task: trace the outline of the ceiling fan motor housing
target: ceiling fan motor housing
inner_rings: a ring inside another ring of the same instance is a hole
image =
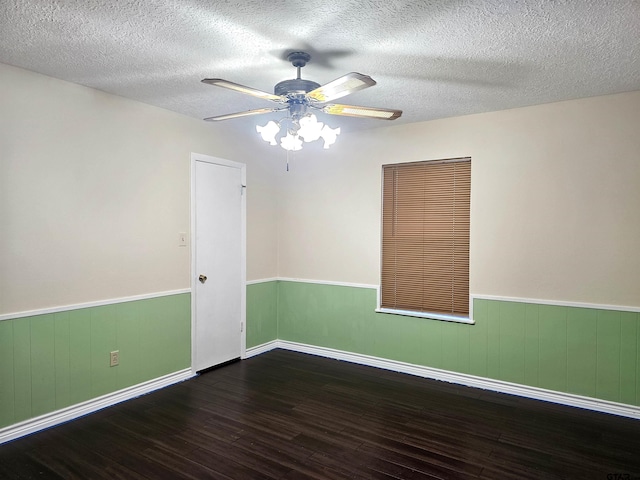
[[[319,84],[310,80],[300,79],[291,79],[282,81],[275,85],[274,90],[275,95],[286,96],[294,94],[305,94],[321,86]]]

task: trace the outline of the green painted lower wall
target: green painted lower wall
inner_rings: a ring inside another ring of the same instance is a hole
[[[285,281],[271,281],[247,286],[247,349],[278,339],[325,347],[531,386],[640,406],[640,313],[475,299],[474,305],[475,326],[376,313],[376,291],[372,289]],[[191,328],[190,293],[8,320],[0,321],[0,428],[187,368],[191,362]],[[113,350],[120,350],[120,366],[109,368],[109,353]]]
[[[373,289],[283,281],[278,281],[277,288],[278,339],[285,340],[363,354],[530,386],[634,405],[640,405],[640,313],[475,299],[473,304],[475,325],[469,325],[386,314],[375,313],[377,291]]]
[[[246,301],[246,321],[247,325],[246,338],[246,347],[250,348],[278,339],[277,323],[278,319],[277,297],[278,281],[271,281],[254,284],[247,285]]]
[[[190,367],[191,363],[191,307],[190,293],[181,294],[15,319],[0,321],[0,428],[72,405]],[[109,368],[109,353],[114,350],[120,350],[120,365]]]

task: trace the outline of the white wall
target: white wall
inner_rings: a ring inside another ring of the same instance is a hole
[[[472,156],[472,194],[470,290],[477,294],[640,307],[640,92],[633,92],[415,124],[384,127],[371,131],[342,135],[329,152],[302,149],[290,173],[280,175],[281,201],[279,231],[279,275],[285,277],[371,284],[379,283],[380,182],[381,164],[468,156]]]
[[[178,247],[178,232],[190,232],[190,153],[195,152],[247,163],[248,186],[248,280],[276,276],[276,204],[273,162],[263,156],[263,142],[258,139],[253,143],[235,133],[232,125],[212,124],[59,80],[0,64],[0,314],[180,289],[189,287],[189,248]]]

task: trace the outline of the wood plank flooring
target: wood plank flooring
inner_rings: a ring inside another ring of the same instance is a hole
[[[640,421],[489,392],[288,351],[277,350],[208,372],[196,378],[101,411],[66,424],[0,446],[0,479],[207,479],[519,479],[640,479]]]

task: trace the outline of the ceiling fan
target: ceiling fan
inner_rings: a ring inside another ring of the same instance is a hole
[[[271,121],[263,127],[257,126],[257,130],[265,140],[276,146],[275,136],[280,130],[280,124],[286,120],[291,124],[287,131],[287,136],[281,139],[281,145],[288,150],[299,150],[302,146],[302,141],[313,141],[322,137],[325,141],[325,149],[334,142],[336,135],[340,133],[339,128],[332,129],[318,121],[312,112],[316,110],[327,114],[365,118],[392,120],[401,117],[401,110],[338,104],[329,102],[363,89],[373,86],[377,83],[369,76],[354,72],[349,73],[322,86],[315,82],[301,78],[301,70],[311,58],[309,54],[304,52],[292,52],[286,57],[297,70],[297,78],[282,81],[275,85],[273,94],[218,78],[204,78],[202,82],[274,102],[279,106],[263,108],[205,118],[206,121],[218,121],[282,111],[288,111],[288,115],[278,123]]]

